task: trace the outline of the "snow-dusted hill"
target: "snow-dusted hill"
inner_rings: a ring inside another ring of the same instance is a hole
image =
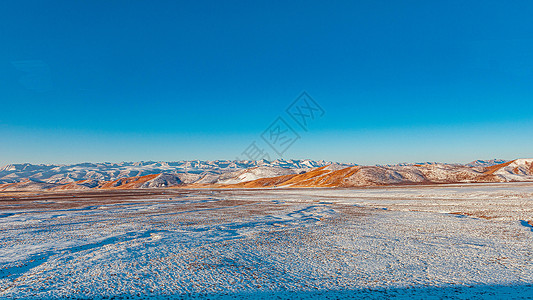
[[[221,183],[222,187],[231,188],[285,187],[350,187],[419,184],[461,183],[492,182],[533,181],[533,159],[520,159],[486,167],[436,163],[391,165],[385,166],[358,166],[342,167],[331,165],[314,169],[304,173],[287,174],[262,178],[249,181]]]
[[[528,181],[533,175],[533,159],[518,159],[501,165],[503,166],[494,171],[493,174],[500,177],[505,178],[509,181]]]
[[[153,162],[91,163],[84,163],[68,165],[27,164],[11,164],[0,168],[0,184],[25,182],[29,179],[46,183],[64,185],[68,184],[90,186],[94,187],[94,183],[109,182],[124,178],[137,177],[156,174],[175,175],[172,180],[183,184],[198,183],[212,184],[221,180],[220,175],[228,173],[224,179],[229,180],[233,174],[237,176],[238,172],[249,169],[259,168],[255,171],[249,171],[250,175],[242,174],[243,178],[255,179],[267,176],[274,176],[303,171],[332,164],[333,162],[305,160],[280,160],[270,161],[265,160],[257,161],[230,161],[226,160],[204,161],[200,160],[169,162]],[[268,173],[262,174],[263,171]]]
[[[61,190],[159,188],[176,186],[246,188],[269,187],[343,187],[412,184],[488,182],[533,181],[533,159],[518,159],[513,161],[493,160],[479,160],[465,165],[457,164],[431,163],[364,166],[309,160],[242,161],[199,161],[158,162],[88,163],[69,165],[46,165],[16,164],[8,165],[0,169],[0,191],[31,190]]]

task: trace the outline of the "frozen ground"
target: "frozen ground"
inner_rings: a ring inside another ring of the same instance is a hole
[[[22,195],[0,194],[0,298],[134,298],[260,298],[333,299],[356,298],[409,298],[414,299],[471,298],[533,298],[533,184],[520,183],[367,189],[175,190],[152,192],[128,192]]]

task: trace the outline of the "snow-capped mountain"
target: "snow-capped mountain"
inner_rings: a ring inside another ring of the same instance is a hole
[[[507,160],[499,159],[492,159],[490,160],[477,160],[466,164],[466,166],[475,167],[489,167],[495,165],[502,164],[508,162]]]
[[[185,187],[244,188],[271,187],[346,187],[415,184],[488,182],[533,181],[533,159],[518,159],[511,161],[496,160],[484,161],[476,161],[465,165],[436,163],[360,166],[353,164],[342,164],[323,161],[301,160],[251,161],[198,161],[115,163],[87,163],[71,165],[41,165],[23,164],[9,165],[0,169],[0,191],[31,190],[72,190],[95,189],[121,189]]]
[[[35,164],[11,164],[0,168],[0,183],[16,183],[31,179],[47,183],[62,184],[68,184],[83,181],[93,181],[102,182],[114,181],[122,178],[137,177],[156,174],[163,174],[174,175],[183,183],[213,183],[218,181],[221,174],[230,173],[255,168],[271,168],[283,173],[287,170],[302,171],[324,166],[333,163],[324,161],[300,160],[285,160],[279,159],[271,162],[265,160],[257,161],[232,161],[226,160],[204,161],[200,160],[169,162],[140,162],[104,163],[84,163],[68,165]],[[255,177],[280,175],[282,173],[273,173],[261,175],[259,171],[250,171],[256,173]]]
[[[429,164],[378,166],[353,166],[342,168],[328,166],[317,168],[305,173],[270,177],[236,183],[218,185],[224,187],[248,188],[267,187],[349,187],[395,185],[416,184],[467,183],[526,181],[533,181],[533,159],[519,159],[512,161],[487,167],[471,167],[467,165],[433,163]]]

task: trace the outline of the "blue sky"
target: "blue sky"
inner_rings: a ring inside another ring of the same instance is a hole
[[[161,1],[10,1],[2,4],[0,15],[0,165],[23,162],[42,163],[67,163],[91,161],[115,161],[215,159],[236,159],[253,141],[276,157],[260,135],[278,116],[284,119],[301,137],[283,154],[284,158],[308,158],[367,164],[430,161],[467,162],[475,159],[533,157],[533,21],[533,1],[467,1]],[[307,91],[326,113],[312,120],[305,131],[287,115],[286,109],[302,91]]]

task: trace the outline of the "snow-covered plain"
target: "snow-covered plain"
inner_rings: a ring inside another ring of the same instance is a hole
[[[57,298],[162,298],[229,298],[289,298],[302,299],[387,298],[436,299],[533,298],[533,183],[507,183],[503,184],[451,185],[361,189],[163,190],[145,196],[101,194],[97,197],[88,193],[4,196],[0,202],[0,298],[52,299]]]

